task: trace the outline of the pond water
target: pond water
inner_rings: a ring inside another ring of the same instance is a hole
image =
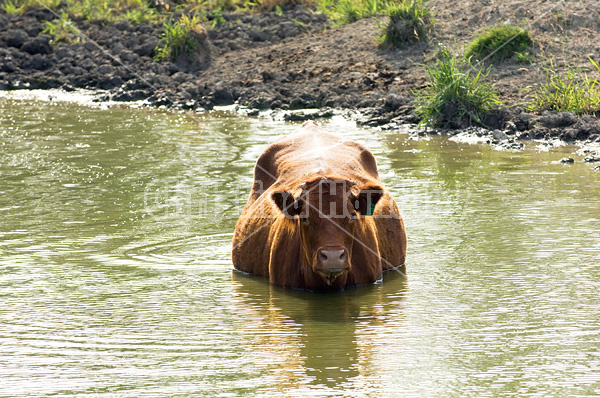
[[[0,396],[206,396],[483,397],[502,396],[531,397],[600,395],[600,174],[582,162],[564,166],[556,161],[575,149],[567,147],[542,152],[533,144],[521,152],[498,152],[488,146],[460,144],[441,137],[413,141],[407,131],[363,130],[338,117],[324,123],[326,129],[367,145],[377,156],[383,181],[393,193],[404,216],[409,240],[406,279],[392,272],[379,284],[332,294],[317,294],[270,287],[266,280],[233,273],[230,256],[232,232],[249,190],[254,161],[269,142],[298,126],[266,118],[250,118],[223,111],[201,114],[115,107],[106,109],[65,102],[21,100],[2,94],[0,106]]]

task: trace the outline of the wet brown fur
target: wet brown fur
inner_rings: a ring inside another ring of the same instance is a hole
[[[395,202],[379,179],[375,160],[371,152],[360,144],[344,140],[321,129],[316,123],[309,121],[293,133],[281,138],[266,149],[257,161],[254,173],[254,184],[247,203],[235,228],[232,255],[234,267],[245,272],[267,277],[273,285],[314,290],[335,289],[375,282],[384,270],[399,266],[403,273],[406,251],[406,236],[403,221]],[[345,181],[352,185],[351,192],[356,193],[363,189],[375,188],[383,189],[384,194],[375,206],[374,217],[361,215],[354,230],[354,240],[351,244],[351,270],[337,277],[329,287],[321,277],[312,270],[310,262],[302,247],[299,217],[286,217],[271,198],[274,191],[288,191],[295,199],[314,188],[318,181]],[[383,218],[378,216],[385,215],[390,217]]]

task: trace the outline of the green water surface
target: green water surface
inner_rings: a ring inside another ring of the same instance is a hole
[[[382,283],[333,294],[313,294],[270,287],[265,280],[233,273],[230,257],[232,230],[248,195],[256,156],[278,135],[292,131],[298,125],[222,112],[195,114],[113,107],[109,109],[52,101],[28,101],[0,96],[0,393],[1,397],[72,395],[136,397],[340,396],[347,397],[568,397],[600,395],[600,174],[581,161],[565,166],[556,161],[574,150],[571,146],[543,152],[533,144],[521,152],[494,151],[490,146],[462,144],[440,137],[412,141],[407,131],[364,130],[337,118],[323,124],[327,130],[368,145],[376,155],[383,181],[394,195],[405,218],[409,240],[406,278],[389,272]]]

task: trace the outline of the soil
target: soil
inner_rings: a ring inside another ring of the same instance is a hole
[[[197,34],[197,52],[173,61],[154,62],[152,58],[162,27],[144,24],[133,26],[124,20],[113,24],[74,21],[85,37],[82,43],[53,46],[48,36],[41,34],[45,22],[57,18],[46,10],[30,10],[21,16],[0,13],[0,89],[62,88],[68,91],[77,88],[98,89],[100,100],[132,101],[145,100],[151,105],[190,109],[209,109],[218,105],[238,104],[249,109],[285,110],[287,120],[300,120],[308,116],[291,110],[317,107],[320,111],[310,117],[328,117],[336,110],[353,111],[361,124],[393,129],[402,124],[419,122],[414,111],[414,91],[427,86],[426,63],[432,64],[441,42],[460,53],[479,31],[497,23],[510,22],[528,27],[535,43],[531,51],[533,63],[520,63],[513,59],[492,65],[488,79],[494,82],[504,106],[485,120],[486,129],[466,129],[473,134],[483,135],[491,142],[506,148],[519,149],[521,140],[529,139],[600,144],[600,123],[595,116],[580,117],[568,112],[527,113],[524,109],[537,85],[543,83],[550,65],[563,71],[569,67],[591,69],[589,57],[600,61],[600,3],[593,1],[475,1],[453,2],[430,0],[429,4],[435,13],[436,24],[427,42],[389,52],[378,48],[376,38],[386,21],[385,17],[365,19],[333,29],[326,16],[302,6],[284,10],[283,14],[224,14],[226,23]],[[450,134],[465,133],[464,129],[443,132]]]

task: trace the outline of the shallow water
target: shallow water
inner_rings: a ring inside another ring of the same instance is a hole
[[[362,130],[338,118],[324,124],[328,130],[366,144],[376,154],[383,180],[396,198],[405,219],[409,239],[408,280],[392,272],[385,275],[383,283],[333,294],[305,293],[270,287],[265,280],[232,273],[230,254],[232,231],[248,193],[253,163],[267,143],[298,126],[263,118],[248,118],[225,112],[198,114],[119,108],[103,109],[63,102],[23,101],[3,95],[0,104],[0,396],[92,395],[97,396],[373,396],[539,397],[600,395],[600,174],[581,162],[566,166],[556,162],[575,148],[564,147],[546,153],[532,146],[519,153],[495,151],[488,146],[459,144],[440,137],[415,141],[404,131]]]

